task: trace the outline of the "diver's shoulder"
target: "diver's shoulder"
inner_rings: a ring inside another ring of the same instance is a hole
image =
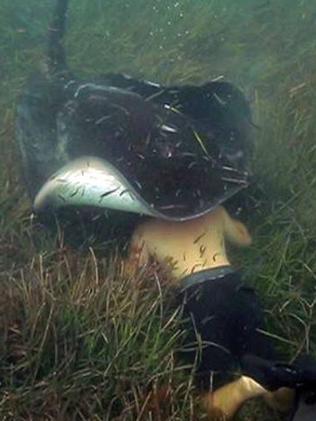
[[[227,213],[227,212],[224,207],[220,205],[221,206],[218,206],[214,209],[206,214],[205,215],[204,217],[207,222],[210,223],[214,222],[218,222],[226,217]]]

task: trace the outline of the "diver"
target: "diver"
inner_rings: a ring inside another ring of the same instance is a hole
[[[196,364],[195,372],[196,382],[201,394],[201,399],[210,419],[231,419],[242,405],[249,399],[262,395],[270,405],[281,411],[289,411],[294,405],[295,391],[303,386],[310,391],[316,387],[316,363],[310,359],[308,364],[298,363],[290,365],[279,362],[280,358],[274,348],[270,337],[266,334],[262,305],[254,290],[243,281],[240,273],[232,268],[227,256],[225,242],[229,242],[239,246],[250,246],[251,237],[245,225],[230,216],[222,205],[207,214],[189,221],[179,222],[151,219],[140,224],[135,231],[131,241],[127,270],[132,271],[153,261],[157,262],[169,272],[169,278],[178,292],[179,302],[182,306],[187,334],[180,356],[192,364]]]

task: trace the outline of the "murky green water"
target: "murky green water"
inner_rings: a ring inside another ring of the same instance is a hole
[[[253,233],[254,241],[252,248],[239,254],[233,254],[234,263],[243,269],[247,278],[259,291],[268,308],[268,318],[274,334],[280,336],[280,348],[291,357],[302,351],[315,352],[316,344],[314,307],[316,290],[316,174],[316,98],[316,4],[312,1],[270,0],[242,0],[233,2],[228,0],[138,0],[130,1],[72,0],[67,21],[66,48],[69,66],[79,77],[90,77],[112,72],[129,74],[134,77],[168,85],[199,84],[221,77],[233,83],[242,90],[249,101],[255,126],[253,133],[254,155],[252,163],[254,182],[248,193],[255,197],[257,205],[245,222]],[[31,208],[20,173],[19,157],[15,143],[15,111],[18,100],[31,75],[44,67],[48,28],[53,8],[53,0],[0,0],[0,138],[1,152],[0,181],[0,251],[1,275],[8,277],[20,270],[31,260],[35,249],[28,250],[29,216]]]

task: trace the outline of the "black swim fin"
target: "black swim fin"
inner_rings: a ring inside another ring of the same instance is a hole
[[[246,354],[241,359],[241,370],[243,374],[252,378],[268,390],[273,391],[283,387],[287,387],[295,389],[304,388],[304,390],[311,390],[316,388],[316,361],[310,358],[308,364],[302,360],[298,360],[292,364],[288,364],[264,359],[251,354]]]
[[[316,370],[316,361],[309,355],[305,355],[298,358],[295,362],[295,364],[298,364],[304,371],[310,373],[307,377],[307,382],[301,386],[297,388],[296,392],[296,399],[294,408],[291,415],[289,419],[291,421],[316,421],[316,387],[314,377]]]
[[[297,391],[297,397],[295,406],[293,411],[290,416],[289,421],[316,421],[316,387],[312,390],[307,390]]]

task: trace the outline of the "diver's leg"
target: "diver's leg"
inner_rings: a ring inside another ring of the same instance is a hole
[[[243,376],[238,379],[226,385],[221,387],[214,392],[209,392],[202,396],[202,403],[207,412],[209,420],[213,420],[218,419],[227,420],[231,419],[244,403],[249,399],[265,394],[266,390],[258,383],[249,377]]]
[[[244,284],[238,273],[228,274],[223,279],[207,280],[200,285],[193,286],[184,296],[184,315],[189,321],[187,326],[189,331],[187,339],[188,343],[197,362],[196,376],[201,392],[202,401],[210,420],[230,419],[248,399],[263,396],[271,406],[280,411],[288,411],[293,403],[293,390],[280,387],[292,379],[273,375],[273,369],[277,355],[270,337],[262,333],[265,329],[263,310],[262,306],[254,290]],[[232,381],[233,374],[238,365],[243,374],[239,379]],[[238,363],[243,361],[250,363],[240,367]],[[254,356],[253,360],[246,359],[248,355]],[[280,374],[286,375],[286,370],[281,370]],[[266,364],[266,366],[258,364],[259,360]]]
[[[257,296],[253,293],[252,302],[253,308],[257,308],[257,326],[252,332],[243,350],[244,355],[241,356],[241,369],[243,373],[249,376],[261,385],[264,391],[261,395],[269,406],[281,412],[288,412],[294,406],[295,393],[294,389],[282,386],[290,382],[290,375],[286,370],[276,371],[274,366],[274,362],[283,358],[277,353],[272,340],[265,332],[265,326],[262,308]],[[247,294],[251,293],[251,289]]]
[[[213,392],[208,392],[202,395],[202,403],[207,412],[209,420],[213,420],[220,419],[227,420],[231,419],[247,400],[261,396],[271,408],[281,412],[289,412],[293,405],[295,396],[295,392],[293,389],[285,388],[281,388],[274,392],[269,392],[261,385],[251,378],[246,376],[243,376],[238,379],[223,386]]]
[[[261,378],[261,368],[256,365],[248,366],[249,371],[237,380],[231,382],[232,374],[236,367],[236,362],[249,352],[260,357],[273,361],[276,355],[270,338],[260,333],[264,328],[263,310],[254,290],[246,286],[242,282],[239,274],[231,274],[222,279],[205,281],[202,285],[193,287],[187,294],[184,306],[184,314],[190,317],[192,325],[190,334],[188,336],[191,341],[196,337],[195,342],[200,342],[200,355],[196,372],[200,387],[208,392],[203,394],[203,402],[211,419],[222,414],[230,419],[246,400],[260,395],[265,396],[271,405],[278,409],[288,410],[291,403],[292,391],[287,389],[270,392],[266,386],[271,379]],[[215,384],[209,381],[211,372],[215,372]],[[279,387],[273,386],[270,390],[275,390]],[[218,380],[222,386],[225,382],[225,386],[219,387]]]
[[[238,316],[240,312],[239,305],[235,306],[235,298],[239,280],[234,276],[218,279],[210,279],[199,285],[195,285],[186,291],[183,298],[184,317],[186,318],[188,334],[184,346],[183,356],[192,361],[196,361],[196,377],[197,385],[200,390],[201,401],[206,410],[210,420],[223,420],[232,418],[235,413],[246,400],[265,392],[264,388],[250,378],[241,377],[236,380],[236,372],[238,368],[238,358],[234,353],[236,346],[234,337],[240,335],[239,329]]]

